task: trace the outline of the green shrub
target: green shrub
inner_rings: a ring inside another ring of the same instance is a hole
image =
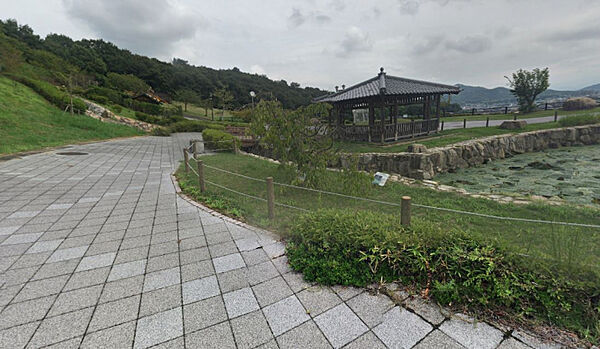
[[[39,80],[36,80],[24,77],[19,77],[15,76],[13,78],[34,90],[37,93],[61,110],[65,110],[70,103],[70,98],[69,94],[59,89],[55,86],[47,82]],[[86,104],[80,99],[76,97],[73,97],[73,107],[76,112],[83,113],[87,110]]]
[[[551,270],[536,263],[532,260],[523,260],[511,255],[501,248],[489,242],[477,240],[458,231],[448,231],[436,225],[414,217],[410,229],[401,227],[399,217],[370,211],[324,210],[305,214],[294,222],[288,247],[288,259],[292,268],[303,273],[307,280],[327,284],[336,284],[361,286],[382,280],[391,281],[400,281],[405,285],[411,285],[429,294],[440,303],[466,306],[472,309],[499,310],[517,316],[538,318],[576,331],[589,338],[598,338],[600,318],[600,280],[597,274],[587,274],[585,280],[576,280],[557,269]]]
[[[202,134],[206,147],[212,149],[233,149],[234,145],[234,136],[226,132],[219,130],[209,128],[204,130]]]
[[[569,127],[585,125],[592,124],[600,123],[600,115],[575,115],[569,116],[559,119],[559,124],[563,127]]]
[[[170,133],[183,132],[202,132],[206,129],[215,129],[224,130],[224,126],[217,124],[209,122],[190,120],[183,120],[169,125],[168,129]]]
[[[85,96],[90,99],[96,100],[96,101],[100,102],[99,100],[94,97],[100,96],[115,104],[123,104],[123,94],[118,91],[109,88],[97,86],[94,86],[85,91]]]
[[[578,110],[591,109],[597,107],[597,103],[594,99],[587,97],[576,97],[574,98],[570,98],[563,103],[563,109],[566,110]]]
[[[89,98],[89,99],[104,105],[109,104],[110,100],[107,97],[99,95],[91,94],[89,94],[85,97]]]
[[[115,113],[121,113],[122,109],[123,108],[119,105],[115,105],[111,108],[113,109]]]

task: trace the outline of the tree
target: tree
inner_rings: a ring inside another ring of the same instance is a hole
[[[334,143],[334,138],[326,124],[321,124],[319,120],[327,117],[332,106],[325,104],[314,104],[291,111],[282,109],[282,103],[275,101],[261,100],[256,106],[253,112],[251,124],[251,131],[259,140],[259,144],[266,149],[283,164],[292,168],[301,182],[309,186],[317,186],[328,163],[335,156]]]
[[[221,106],[222,112],[222,116],[223,114],[225,109],[230,106],[230,105],[234,98],[232,94],[225,88],[221,88],[214,91],[213,95],[217,100],[217,105]]]
[[[509,83],[509,85],[513,94],[518,100],[519,106],[519,110],[524,113],[532,112],[535,108],[535,100],[539,94],[548,89],[549,85],[549,69],[547,68],[541,69],[537,68],[532,71],[528,71],[521,69],[512,74],[512,79],[505,76]]]
[[[150,87],[149,85],[139,78],[131,74],[127,74],[107,73],[107,82],[110,87],[123,91],[128,91],[132,92],[136,94],[144,93],[149,91]]]
[[[176,98],[181,102],[184,104],[184,111],[187,112],[187,107],[189,103],[194,103],[198,100],[198,96],[194,91],[186,89],[182,90],[179,90],[176,94]]]

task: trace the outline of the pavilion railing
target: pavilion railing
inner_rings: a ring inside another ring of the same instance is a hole
[[[340,126],[338,134],[341,139],[348,141],[371,142],[388,142],[427,135],[438,130],[439,126],[439,119],[435,118],[426,120],[414,120],[410,122],[403,122],[395,124],[385,124],[382,129],[381,125],[348,125]]]

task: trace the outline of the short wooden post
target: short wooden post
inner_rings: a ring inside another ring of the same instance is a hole
[[[441,131],[445,130],[444,129],[444,121],[442,121],[441,124]]]
[[[401,199],[401,224],[404,226],[408,226],[410,225],[411,217],[411,197],[407,196],[403,196]]]
[[[486,128],[489,127],[489,120],[490,120],[488,116],[486,119]]]
[[[513,120],[516,121],[517,119],[517,114],[515,113],[513,117]]]
[[[472,108],[472,115],[476,115],[475,114],[476,109],[474,108]]]
[[[548,103],[545,103],[545,110],[548,110]]]
[[[201,160],[197,160],[198,181],[200,189],[201,192],[205,192],[206,190],[204,178],[203,167],[203,161]]]
[[[463,121],[463,128],[466,128],[467,123],[467,119],[465,118]]]
[[[557,122],[558,118],[558,112],[559,111],[555,110],[554,117],[554,122]]]
[[[508,107],[505,107],[504,115],[505,114],[509,113],[508,112]]]
[[[233,140],[234,152],[235,154],[239,154],[239,149],[238,140],[235,136]]]
[[[188,173],[189,171],[189,164],[188,162],[189,158],[188,153],[186,148],[183,148],[184,161],[185,167],[185,172]]]
[[[268,214],[268,218],[271,220],[275,219],[274,218],[274,200],[275,202],[274,194],[273,179],[272,177],[268,177],[266,178],[267,188],[267,194]]]

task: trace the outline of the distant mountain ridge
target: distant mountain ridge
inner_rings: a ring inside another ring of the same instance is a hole
[[[479,86],[472,86],[461,84],[455,84],[463,90],[457,95],[451,97],[452,102],[461,104],[463,106],[489,106],[510,105],[515,104],[518,102],[507,87],[498,87],[490,89]],[[596,84],[576,91],[562,91],[549,89],[538,96],[538,101],[549,101],[579,96],[586,96],[591,94],[600,95],[600,84]]]
[[[590,86],[585,87],[580,90],[585,91],[600,91],[600,82],[599,84],[595,84]]]

